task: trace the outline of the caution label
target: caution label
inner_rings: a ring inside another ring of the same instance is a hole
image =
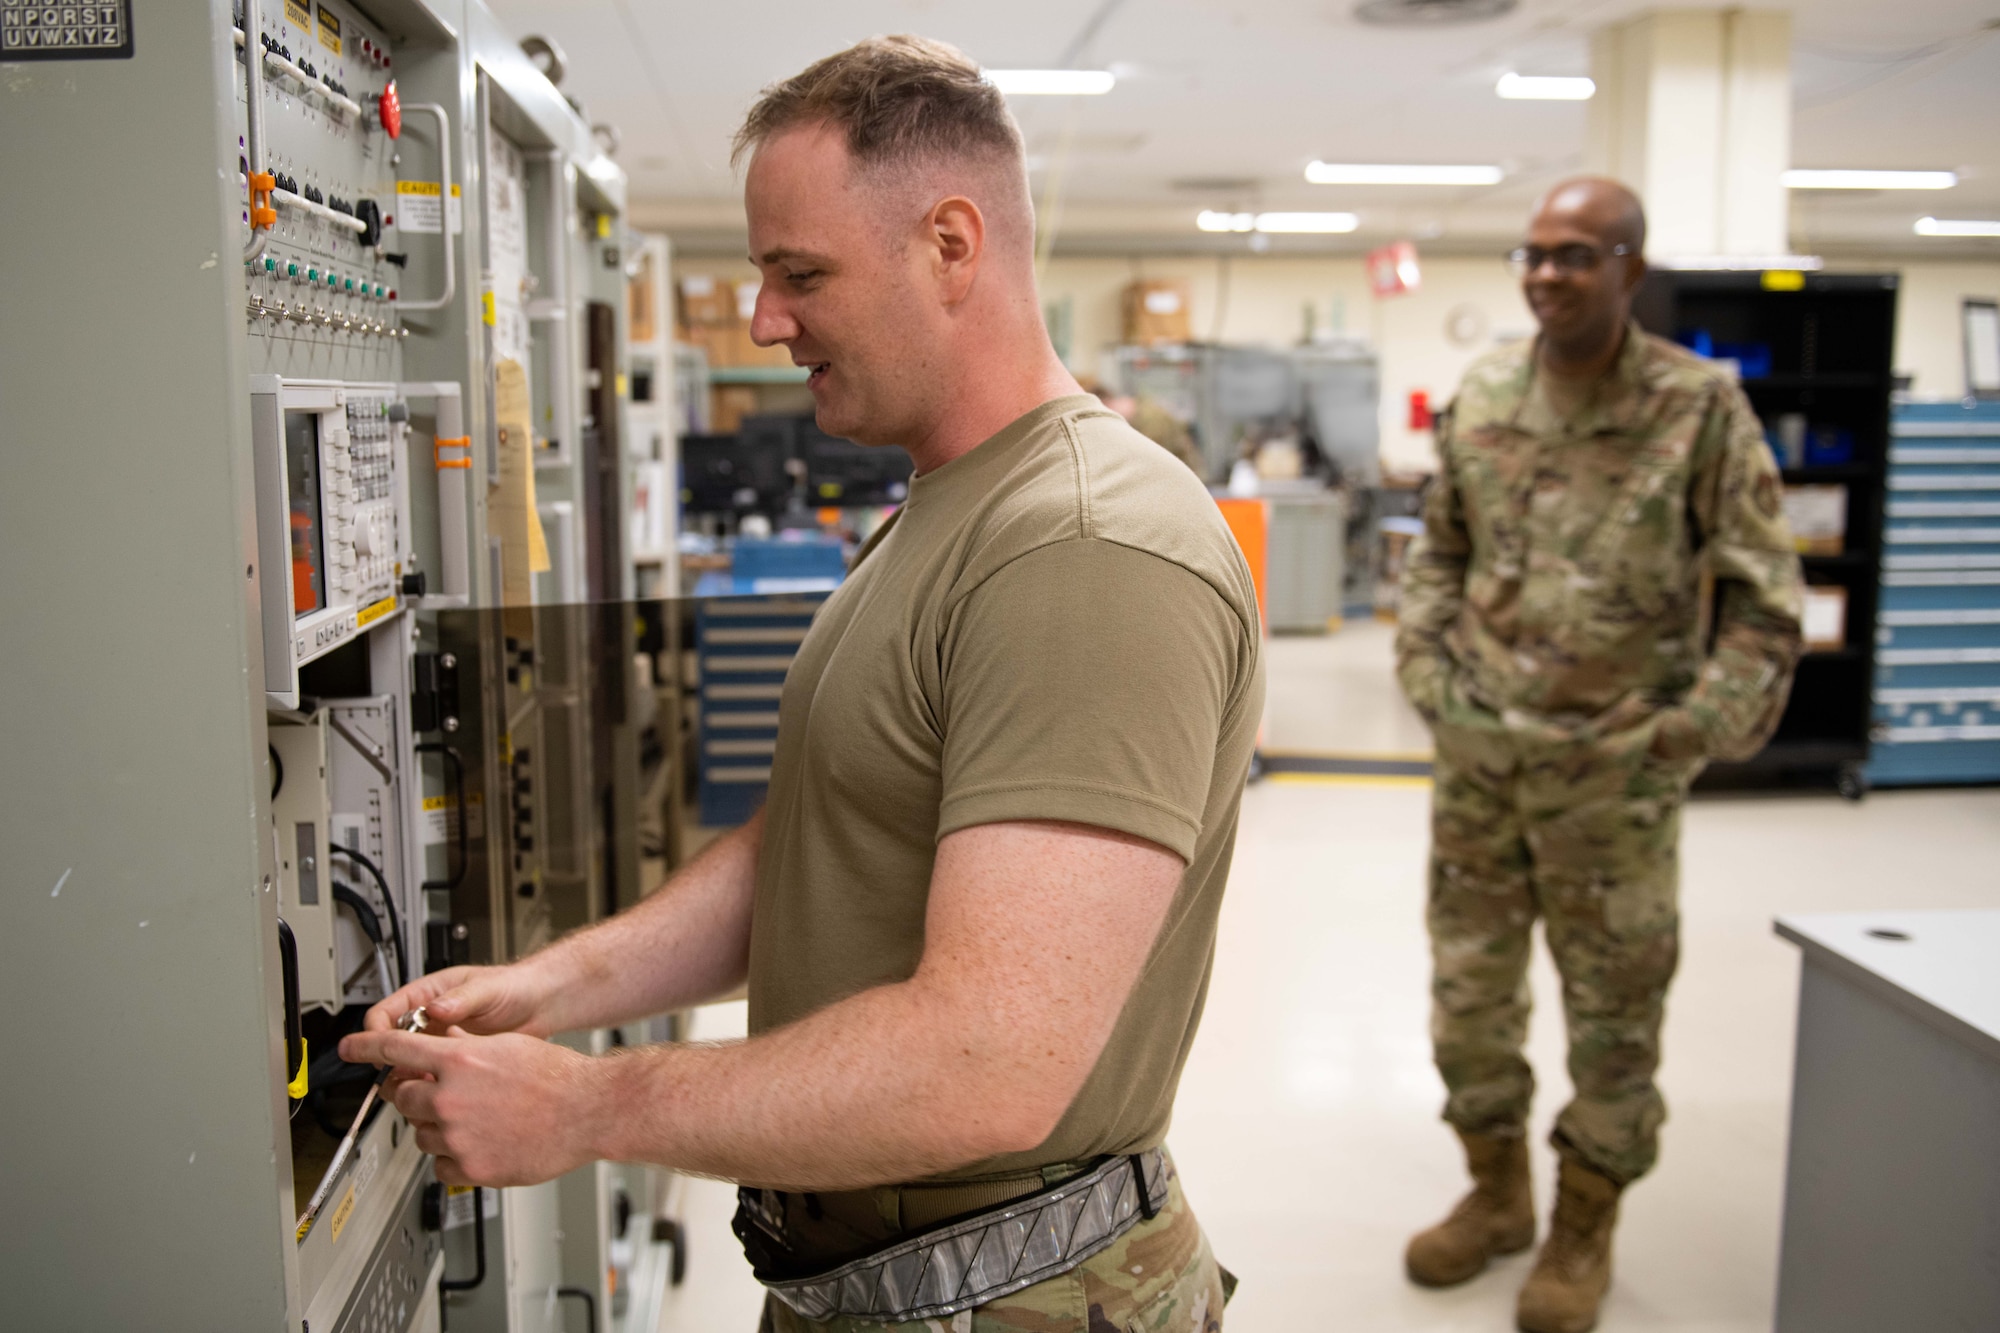
[[[357,1188],[351,1184],[331,1216],[330,1221],[330,1239],[337,1244],[344,1227],[352,1215],[356,1204]]]
[[[287,21],[310,31],[313,25],[311,6],[304,0],[285,0],[285,11]]]
[[[439,234],[447,217],[453,234],[462,232],[462,201],[460,188],[455,183],[451,188],[448,206],[440,183],[425,181],[398,181],[395,226],[405,233]]]
[[[365,627],[396,610],[397,603],[395,596],[391,595],[359,611],[356,616],[356,629]]]
[[[337,56],[341,53],[341,28],[339,18],[329,11],[323,3],[317,6],[318,18],[318,39],[321,45]]]
[[[450,840],[453,802],[449,796],[443,795],[426,796],[422,803],[422,834],[424,842],[430,844],[444,843]]]
[[[468,1186],[449,1186],[447,1195],[442,1230],[453,1230],[472,1225],[473,1219],[473,1188]],[[498,1219],[500,1212],[500,1190],[493,1188],[481,1190],[481,1212],[487,1220]]]

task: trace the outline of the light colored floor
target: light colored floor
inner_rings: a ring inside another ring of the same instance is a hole
[[[1230,1332],[1510,1330],[1513,1294],[1530,1260],[1516,1257],[1455,1292],[1420,1292],[1402,1279],[1399,1256],[1406,1234],[1438,1217],[1463,1186],[1454,1141],[1435,1117],[1442,1090],[1428,1060],[1426,947],[1420,907],[1429,796],[1421,786],[1329,785],[1275,778],[1248,791],[1207,1014],[1183,1080],[1171,1143],[1218,1256],[1244,1280],[1228,1314]],[[1877,793],[1855,806],[1829,796],[1697,800],[1688,813],[1684,849],[1683,962],[1670,1005],[1663,1084],[1671,1109],[1660,1168],[1628,1194],[1603,1330],[1750,1333],[1771,1328],[1797,968],[1796,952],[1771,934],[1771,917],[1783,912],[2000,906],[2000,792]],[[1365,622],[1326,639],[1278,639],[1270,651],[1269,747],[1354,752],[1423,751],[1428,740],[1389,682],[1388,632]],[[732,1202],[727,1187],[699,1184],[689,1192],[692,1268],[662,1330],[751,1333],[759,1298],[725,1225]],[[1543,1134],[1567,1090],[1559,1010],[1546,1002],[1535,1016],[1530,1052],[1542,1079],[1537,1132]],[[741,1005],[702,1014],[700,1036],[741,1031]],[[1547,1202],[1550,1155],[1537,1138],[1538,1197]],[[1538,957],[1536,993],[1553,998],[1553,972]]]
[[[1281,635],[1267,641],[1266,749],[1377,755],[1428,755],[1432,742],[1423,721],[1397,692],[1392,677],[1394,625],[1371,619],[1350,619],[1338,633],[1318,636]]]

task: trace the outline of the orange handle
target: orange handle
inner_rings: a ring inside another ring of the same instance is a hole
[[[271,202],[271,194],[275,187],[275,178],[273,174],[261,172],[249,172],[248,176],[250,220],[253,230],[267,230],[275,224],[277,216]]]
[[[437,437],[434,442],[434,460],[437,470],[454,469],[471,469],[470,456],[471,441],[469,435],[461,437]],[[462,449],[466,451],[462,456],[447,458],[443,452],[448,449]]]

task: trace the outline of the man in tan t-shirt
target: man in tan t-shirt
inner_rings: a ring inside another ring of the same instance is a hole
[[[1263,694],[1256,601],[1247,568],[1200,481],[1079,388],[1047,342],[1033,278],[1033,221],[1019,134],[999,95],[957,51],[914,38],[868,40],[766,91],[741,132],[752,257],[764,276],[751,334],[808,367],[821,428],[872,445],[905,447],[918,466],[909,497],[821,611],[786,681],[768,805],[634,909],[505,968],[450,968],[378,1004],[343,1055],[397,1066],[390,1093],[446,1181],[512,1184],[547,1179],[594,1158],[646,1161],[746,1183],[736,1229],[767,1287],[765,1329],[863,1330],[915,1325],[1080,1332],[1108,1326],[1219,1329],[1226,1285],[1160,1147],[1206,991],[1216,923]],[[542,1038],[711,1000],[748,980],[752,1038],[738,1044],[655,1047],[588,1058]],[[421,1003],[445,1039],[388,1030]]]

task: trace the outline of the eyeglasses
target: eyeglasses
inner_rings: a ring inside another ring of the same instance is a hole
[[[1634,254],[1634,247],[1627,244],[1618,244],[1606,251],[1584,243],[1571,243],[1547,249],[1531,245],[1519,246],[1505,255],[1504,259],[1511,273],[1519,280],[1540,269],[1544,263],[1552,264],[1558,273],[1567,276],[1594,270],[1608,257],[1620,257]]]

